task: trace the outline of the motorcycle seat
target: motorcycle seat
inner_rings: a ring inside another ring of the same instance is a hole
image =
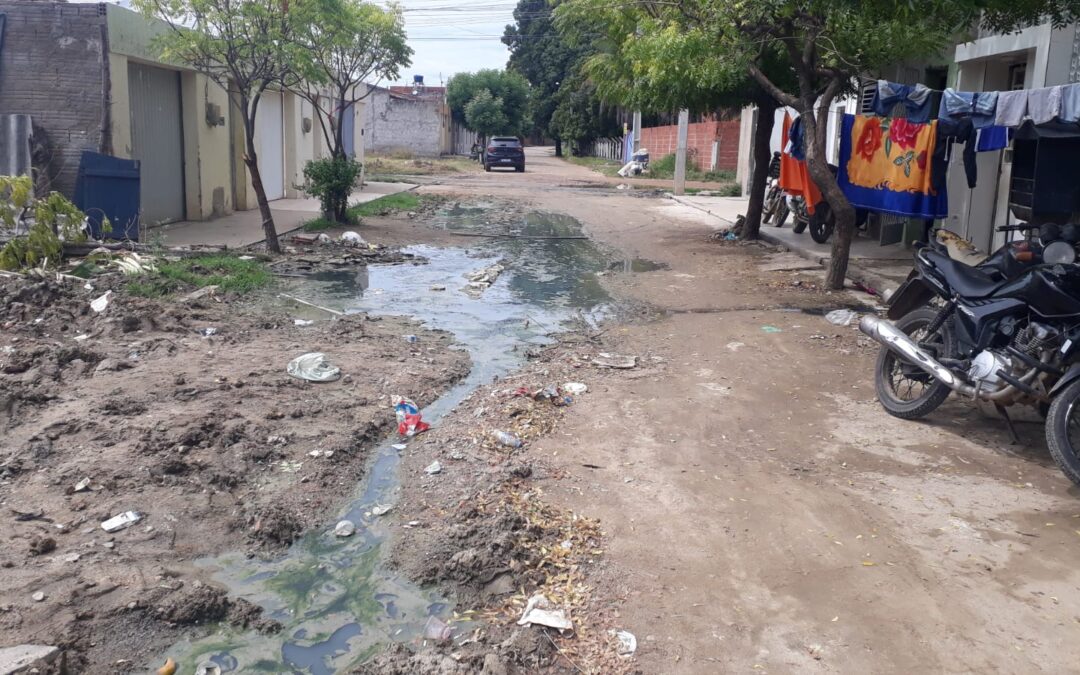
[[[990,295],[1004,284],[1004,280],[996,281],[981,270],[950,258],[946,255],[934,250],[926,250],[924,255],[942,275],[950,288],[960,296],[968,298],[983,298]]]

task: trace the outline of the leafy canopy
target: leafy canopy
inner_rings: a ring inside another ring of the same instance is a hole
[[[526,127],[529,92],[528,82],[518,73],[502,70],[486,69],[471,73],[456,74],[449,82],[447,89],[447,101],[454,119],[464,123],[471,129],[483,135],[497,134],[520,135]],[[468,107],[478,96],[482,96],[474,110],[474,116],[485,124],[485,128],[495,128],[488,134],[475,127],[468,121]]]

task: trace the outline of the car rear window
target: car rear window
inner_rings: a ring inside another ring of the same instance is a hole
[[[496,137],[491,139],[491,145],[498,147],[520,147],[520,143],[518,139],[514,138],[504,138]]]

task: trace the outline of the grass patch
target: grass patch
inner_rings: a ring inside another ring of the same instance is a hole
[[[723,184],[715,188],[697,188],[689,187],[685,188],[685,193],[691,195],[711,196],[732,197],[738,197],[742,196],[741,191],[741,187],[736,183]]]
[[[617,171],[621,168],[622,163],[617,161],[593,157],[583,157],[569,156],[564,158],[571,163],[591,169],[610,177],[618,177]]]
[[[355,224],[355,218],[353,222],[343,224],[328,220],[322,216],[317,218],[304,222],[302,227],[305,232],[319,232],[336,228],[349,226]]]
[[[609,177],[618,177],[617,173],[622,164],[621,162],[591,157],[566,157],[571,163],[591,169]],[[716,171],[701,171],[688,162],[686,173],[686,180],[700,182],[732,183],[736,176],[735,171],[726,170]],[[675,155],[671,154],[651,162],[648,173],[630,178],[648,178],[666,180],[674,180]],[[731,191],[731,187],[725,186],[717,189]],[[730,194],[726,196],[739,196]]]
[[[264,263],[256,259],[243,260],[233,255],[215,254],[186,258],[176,261],[164,261],[157,264],[157,273],[149,273],[129,282],[126,288],[130,294],[145,297],[161,297],[174,293],[213,285],[218,286],[221,291],[242,294],[267,286],[272,282],[273,276]]]
[[[383,196],[377,199],[352,206],[347,211],[349,217],[354,220],[365,217],[387,215],[397,212],[414,210],[419,208],[425,197],[410,191]]]

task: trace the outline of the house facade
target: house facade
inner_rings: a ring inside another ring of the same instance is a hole
[[[0,11],[5,27],[0,46],[0,115],[29,115],[33,120],[36,166],[52,188],[71,197],[82,151],[88,150],[140,161],[141,207],[143,224],[184,220],[203,220],[258,206],[244,162],[244,140],[241,117],[230,102],[229,94],[205,76],[178,64],[163,62],[152,43],[168,27],[118,5],[0,0]],[[299,197],[305,162],[328,154],[312,104],[288,91],[267,91],[263,96],[257,112],[256,148],[263,182],[270,200]],[[364,106],[356,105],[352,128],[359,128]],[[362,144],[356,143],[357,153],[362,155]]]
[[[449,108],[445,101],[445,87],[412,87],[396,86],[387,88],[368,84],[369,92],[364,100],[365,106],[362,119],[363,133],[363,147],[366,152],[389,154],[397,153],[420,157],[436,157],[451,152],[451,121]]]

